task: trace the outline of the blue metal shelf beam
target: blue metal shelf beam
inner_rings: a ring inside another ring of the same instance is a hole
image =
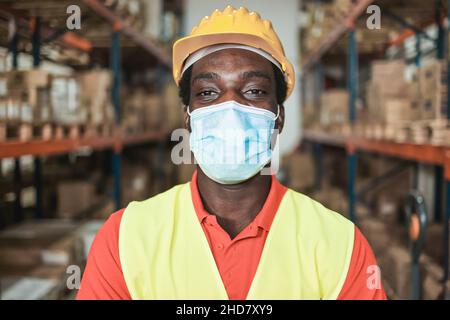
[[[42,197],[43,188],[42,169],[42,159],[38,157],[34,157],[34,172],[35,198],[35,218],[43,218]],[[39,67],[41,60],[41,22],[40,17],[35,17],[32,32],[32,45],[33,67]]]
[[[113,30],[112,35],[110,58],[110,63],[113,77],[112,96],[112,101],[115,113],[115,120],[116,124],[120,124],[120,98],[121,76],[121,49],[120,44],[121,34],[120,30]],[[112,156],[112,165],[114,186],[113,194],[116,210],[121,209],[121,159],[120,150],[115,150],[114,148]]]
[[[352,26],[348,33],[348,74],[347,76],[349,96],[349,122],[354,123],[356,116],[356,102],[358,94],[358,57],[357,44],[354,26]],[[354,222],[356,219],[355,209],[356,199],[355,187],[357,170],[357,156],[356,151],[352,150],[347,156],[348,184],[349,210],[348,214],[350,219]]]

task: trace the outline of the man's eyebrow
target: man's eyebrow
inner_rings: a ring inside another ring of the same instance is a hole
[[[209,80],[218,79],[220,78],[219,74],[218,74],[214,72],[203,72],[205,73],[200,73],[194,76],[192,80],[193,83],[200,80]]]
[[[245,79],[254,78],[254,77],[265,78],[269,80],[271,80],[271,79],[270,75],[266,72],[260,71],[247,71],[242,73],[241,77]]]

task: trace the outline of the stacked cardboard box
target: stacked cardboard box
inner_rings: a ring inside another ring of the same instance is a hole
[[[168,83],[162,88],[161,93],[150,92],[142,88],[130,89],[132,88],[124,88],[122,95],[123,106],[122,111],[122,125],[125,131],[130,133],[134,132],[158,130],[171,130],[183,127],[184,113],[178,94],[178,87],[172,83]]]
[[[49,85],[49,73],[43,70],[35,69],[25,71],[9,71],[1,75],[2,80],[0,98],[0,120],[5,120],[13,123],[18,122],[30,123],[37,122],[45,122],[50,120],[52,116],[52,110],[49,99],[50,88]]]
[[[432,60],[423,66],[417,69],[413,75],[414,100],[418,108],[420,116],[420,121],[418,121],[411,126],[411,132],[412,140],[418,143],[422,143],[428,141],[434,144],[448,144],[450,140],[450,124],[447,118],[447,104],[448,96],[447,92],[448,88],[447,81],[447,69],[446,62],[436,60]]]
[[[163,125],[163,115],[162,100],[160,95],[155,93],[150,93],[143,89],[138,88],[133,90],[127,89],[124,90],[122,99],[123,103],[122,116],[122,126],[125,132],[132,133],[158,129]]]
[[[367,93],[366,100],[369,112],[368,119],[369,123],[373,123],[387,125],[392,125],[415,120],[418,116],[418,111],[409,95],[411,85],[405,80],[404,74],[406,66],[404,60],[377,60],[372,63],[371,68],[371,77],[367,85],[366,92]]]
[[[329,32],[335,27],[337,23],[342,21],[343,12],[336,8],[335,3],[327,4],[322,4],[310,3],[307,7],[307,14],[309,22],[308,26],[305,29],[303,35],[303,49],[307,52],[314,50],[320,42],[322,40],[326,37]],[[342,4],[339,4],[340,8],[342,8]]]
[[[51,90],[50,99],[53,110],[53,120],[55,123],[67,125],[85,123],[86,113],[82,108],[80,102],[80,88],[76,76],[65,76],[51,75],[50,80]]]
[[[323,92],[321,96],[320,107],[320,124],[325,127],[330,126],[336,125],[340,126],[348,123],[349,115],[348,116],[349,96],[348,91],[344,89],[332,89]]]
[[[84,116],[86,119],[85,123],[96,125],[114,122],[114,116],[113,109],[110,97],[111,95],[111,90],[112,76],[110,71],[105,69],[94,69],[94,70],[82,72],[77,75],[80,88],[80,103],[84,111]]]
[[[38,125],[52,123],[65,125],[82,124],[102,124],[111,122],[113,113],[110,101],[110,93],[111,75],[109,71],[103,70],[95,70],[67,75],[56,75],[40,69],[33,69],[24,71],[11,71],[4,73],[0,76],[0,122],[7,122],[11,124],[27,124]]]
[[[413,86],[416,93],[415,98],[418,102],[419,108],[420,120],[429,120],[442,119],[446,117],[447,88],[446,69],[446,64],[443,62],[438,60],[434,60],[417,69],[413,76]]]
[[[59,182],[57,188],[57,201],[58,205],[57,212],[59,218],[78,218],[82,216],[85,211],[90,209],[95,203],[95,186],[90,181],[80,180],[68,180]]]
[[[335,0],[334,3],[335,5],[335,9],[343,15],[349,14],[348,13],[353,3],[352,4],[352,0]]]

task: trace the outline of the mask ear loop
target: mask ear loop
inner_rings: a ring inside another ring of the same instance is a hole
[[[280,112],[280,107],[278,103],[277,106],[277,113],[275,119],[274,117],[274,121],[278,119]]]
[[[191,115],[191,113],[189,109],[189,104],[187,107],[187,113],[190,117]]]

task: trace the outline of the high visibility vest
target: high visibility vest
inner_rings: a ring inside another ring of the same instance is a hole
[[[122,217],[119,234],[119,253],[124,278],[132,299],[229,299],[205,235],[194,209],[189,182],[175,187],[163,193],[142,202],[133,202],[128,205]],[[354,234],[354,224],[344,217],[328,209],[306,196],[288,189],[283,198],[273,221],[264,246],[258,267],[246,299],[336,299],[345,281],[349,267],[353,248]]]

